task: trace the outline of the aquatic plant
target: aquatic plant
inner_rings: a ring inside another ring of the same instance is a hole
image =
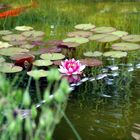
[[[61,62],[61,65],[59,69],[58,69],[62,74],[71,75],[81,74],[84,69],[85,69],[85,65],[83,65],[78,61],[80,60],[75,60],[74,58],[72,59],[68,59],[70,60],[66,59],[66,60]]]

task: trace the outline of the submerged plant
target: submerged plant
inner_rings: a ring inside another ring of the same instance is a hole
[[[66,60],[61,62],[61,65],[59,71],[64,74],[68,75],[72,75],[81,74],[83,70],[84,70],[86,66],[81,64],[79,61],[80,60],[75,60],[74,58],[69,60],[67,58]]]

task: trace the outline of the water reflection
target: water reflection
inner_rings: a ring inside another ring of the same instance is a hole
[[[139,117],[140,113],[138,113],[140,108],[138,101],[139,94],[140,84],[137,79],[140,78],[139,71],[135,71],[135,73],[130,72],[125,69],[126,71],[123,70],[118,74],[117,70],[117,76],[112,76],[115,74],[109,75],[112,71],[104,77],[99,80],[93,77],[86,81],[80,86],[76,87],[72,94],[69,104],[67,108],[67,114],[72,123],[75,127],[83,140],[122,140],[131,140],[135,139],[138,140],[140,137]],[[64,119],[63,119],[61,123],[57,128],[56,133],[54,138],[62,140],[76,140],[76,138],[72,131],[69,127]],[[135,87],[133,83],[137,86],[137,91]],[[100,75],[96,76],[100,78]],[[63,129],[63,133],[61,132]]]

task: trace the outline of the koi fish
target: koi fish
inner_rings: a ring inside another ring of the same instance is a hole
[[[0,13],[0,18],[10,17],[13,16],[17,16],[21,14],[23,12],[30,8],[35,7],[38,5],[34,2],[31,4],[26,6],[20,7],[10,10],[8,10],[4,12]]]

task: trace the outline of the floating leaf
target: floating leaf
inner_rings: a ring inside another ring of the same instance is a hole
[[[0,33],[0,35],[7,35],[12,34],[12,32],[8,30],[1,30]]]
[[[15,30],[22,31],[26,31],[33,30],[33,27],[27,26],[17,26],[16,25]]]
[[[48,53],[58,53],[62,51],[61,48],[55,47],[51,47],[47,48],[42,48],[37,51],[41,54]]]
[[[140,49],[140,45],[132,43],[127,43],[123,42],[121,43],[116,43],[112,45],[112,49],[114,50],[127,51],[137,50]]]
[[[25,53],[21,54],[17,54],[13,56],[10,57],[11,60],[21,61],[25,61],[32,62],[33,61],[35,57],[33,55]]]
[[[11,44],[15,46],[18,46],[27,44],[28,42],[24,40],[24,41],[17,40],[15,41],[8,42]]]
[[[42,77],[46,77],[48,74],[48,72],[44,70],[34,70],[27,72],[28,75],[36,79],[38,79]]]
[[[112,27],[97,27],[91,30],[92,31],[96,33],[109,33],[115,31],[116,29]]]
[[[140,35],[129,35],[122,37],[122,40],[130,42],[140,42]]]
[[[64,43],[71,42],[77,43],[81,44],[86,43],[89,41],[87,38],[79,37],[75,37],[73,38],[67,38],[63,40]]]
[[[102,52],[96,51],[94,52],[86,52],[85,51],[84,56],[89,57],[98,57],[102,56]]]
[[[121,37],[128,35],[128,32],[118,30],[110,33],[109,34],[115,35]]]
[[[83,30],[90,30],[96,27],[94,26],[96,25],[90,24],[79,24],[75,26],[76,29]]]
[[[127,52],[117,51],[107,51],[109,52],[105,52],[103,55],[103,56],[108,57],[119,58],[126,57],[127,56]]]
[[[46,45],[51,46],[57,46],[61,44],[62,42],[62,40],[49,40]]]
[[[27,31],[20,34],[28,38],[36,38],[41,37],[45,35],[45,33],[41,31],[37,31],[33,30],[34,31]]]
[[[16,66],[14,64],[10,63],[0,63],[0,72],[5,73],[14,73],[22,71],[22,67]]]
[[[57,60],[53,61],[53,64],[57,66],[61,65],[61,60]]]
[[[70,32],[66,35],[69,37],[85,37],[86,38],[91,36],[92,34],[92,32],[88,31],[73,31],[75,32]]]
[[[6,42],[4,42],[0,41],[0,48],[7,48],[11,46],[12,46],[12,45]]]
[[[92,36],[88,39],[92,40],[96,40],[98,42],[103,42],[101,43],[110,42],[116,41],[120,39],[121,38],[115,35],[109,34],[96,34]]]
[[[102,61],[101,61],[97,59],[88,58],[84,59],[80,59],[80,63],[87,66],[92,67],[97,67],[102,65]]]
[[[3,55],[8,56],[12,56],[16,54],[19,54],[24,53],[29,51],[29,50],[21,48],[11,47],[10,48],[6,48],[0,49],[0,54]]]
[[[16,42],[21,41],[25,41],[26,38],[21,35],[17,34],[9,34],[11,35],[6,35],[2,37],[3,40],[13,42],[15,42],[18,41]]]
[[[20,46],[21,48],[30,49],[34,48],[36,46],[34,45],[28,44],[24,44]]]
[[[59,53],[47,53],[43,54],[40,56],[41,58],[47,60],[45,59],[50,60],[60,60],[65,58],[65,56],[63,54]]]
[[[46,46],[46,42],[42,41],[38,41],[40,40],[36,41],[32,41],[31,44],[35,46]]]
[[[54,63],[49,60],[37,60],[33,62],[33,65],[38,66],[49,66],[53,64]]]
[[[79,43],[71,42],[66,42],[64,43],[64,42],[57,46],[59,48],[75,48],[81,45]]]

